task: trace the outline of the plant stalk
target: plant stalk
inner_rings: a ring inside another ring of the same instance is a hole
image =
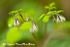
[[[35,41],[38,46],[39,47],[40,47],[40,44],[38,40],[34,34],[33,32],[32,35]]]

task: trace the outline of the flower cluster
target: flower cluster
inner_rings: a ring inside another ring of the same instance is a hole
[[[52,16],[52,20],[56,22],[57,23],[59,23],[60,21],[60,23],[64,21],[66,21],[65,17],[60,14],[61,12],[62,14],[63,10],[57,10],[55,6],[55,3],[54,2],[49,5],[44,7],[48,10],[47,14],[42,14],[39,19],[39,22],[42,18],[43,22],[47,23],[50,19]]]

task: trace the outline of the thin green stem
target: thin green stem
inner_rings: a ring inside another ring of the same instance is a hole
[[[38,46],[39,47],[40,47],[40,44],[38,40],[34,34],[33,32],[32,35],[35,41]]]

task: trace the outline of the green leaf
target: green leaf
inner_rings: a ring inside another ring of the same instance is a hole
[[[56,4],[53,2],[48,6],[52,7]]]
[[[44,7],[48,9],[49,7],[50,6],[46,6]]]
[[[50,11],[46,14],[49,15],[53,15],[55,14],[51,11]]]
[[[22,32],[22,40],[21,41],[29,40],[30,41],[34,41],[33,36],[32,38],[32,33],[30,32]]]
[[[16,18],[20,21],[23,19],[19,16],[21,15],[16,14],[15,17]]]
[[[17,11],[19,12],[23,10],[24,9],[18,9]]]
[[[49,16],[45,16],[43,19],[43,22],[47,22],[46,23],[49,21]]]
[[[42,14],[39,18],[39,20],[43,18],[45,15],[46,14]]]
[[[54,11],[55,15],[56,14],[63,12],[63,10],[57,10],[59,11]]]
[[[32,23],[30,22],[26,22],[24,23],[20,26],[19,30],[24,31],[28,31],[31,27],[32,29]]]
[[[50,7],[49,9],[51,10],[57,8],[55,7]]]
[[[59,11],[56,12],[59,13],[63,12],[63,10],[59,10]]]
[[[54,11],[55,15],[57,15],[59,13],[56,11]]]
[[[9,12],[9,16],[11,13],[13,15],[19,11],[16,10],[14,11]]]
[[[14,27],[10,29],[7,35],[7,43],[11,43],[11,44],[15,43],[21,39],[21,33],[19,32],[17,27]]]
[[[14,17],[10,17],[8,21],[8,27],[12,27],[14,24],[15,17],[14,19]]]
[[[49,6],[50,11],[51,10],[56,8],[55,5],[55,3],[53,1]]]

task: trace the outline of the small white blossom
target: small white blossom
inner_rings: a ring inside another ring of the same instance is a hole
[[[37,33],[38,29],[38,28],[34,23],[33,28],[33,32],[36,31]]]
[[[20,24],[18,20],[16,21],[14,21],[14,26],[16,26]]]
[[[38,26],[34,24],[33,23],[33,27],[31,29],[30,27],[30,32],[37,32],[38,30]]]
[[[29,17],[26,17],[26,21],[30,20],[29,19]]]
[[[62,22],[66,21],[65,17],[61,16],[58,17],[58,15],[56,20],[57,24],[58,22]]]

